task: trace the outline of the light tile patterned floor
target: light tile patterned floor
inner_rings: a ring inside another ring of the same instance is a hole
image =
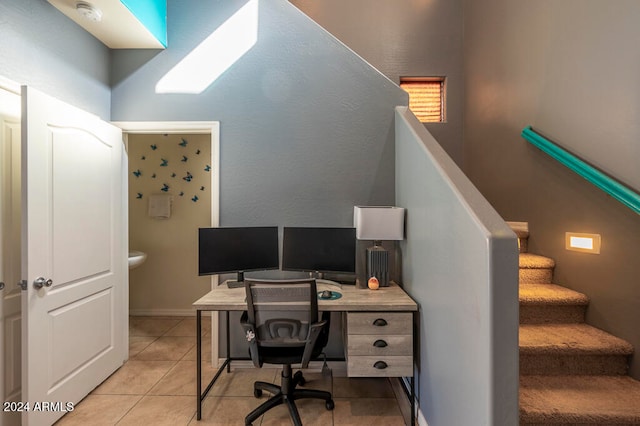
[[[279,369],[237,369],[228,374],[223,373],[204,401],[202,420],[196,421],[195,374],[195,318],[171,317],[130,317],[130,360],[99,386],[56,424],[61,426],[78,425],[169,425],[243,425],[245,415],[265,400],[269,393],[257,400],[253,395],[253,382],[259,380],[279,383]],[[404,425],[404,421],[389,382],[384,379],[354,379],[325,376],[306,372],[307,383],[305,387],[332,391],[336,409],[327,411],[322,400],[302,400],[296,402],[304,425],[368,425]],[[292,424],[286,407],[280,406],[270,410],[253,425],[271,426]],[[203,321],[204,336],[203,347],[207,349],[210,345],[209,321]],[[214,371],[209,364],[202,375],[207,379],[213,377]],[[207,359],[209,355],[205,352],[202,359]]]

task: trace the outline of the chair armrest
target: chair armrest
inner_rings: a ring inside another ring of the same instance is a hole
[[[257,332],[255,328],[254,324],[250,323],[248,319],[248,315],[246,311],[242,315],[240,321],[242,327],[245,332],[245,336],[249,347],[249,352],[252,360],[255,367],[260,368],[262,367],[262,363],[259,356],[257,341]]]
[[[319,335],[323,328],[327,324],[327,320],[321,321],[310,325],[306,343],[301,363],[301,368],[306,368],[309,362],[317,340]]]

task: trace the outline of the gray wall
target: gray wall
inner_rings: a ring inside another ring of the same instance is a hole
[[[115,121],[198,120],[213,120],[221,122],[220,151],[220,226],[266,225],[293,226],[352,226],[353,205],[393,204],[394,200],[394,106],[407,104],[407,94],[348,49],[288,2],[283,0],[260,1],[258,42],[248,52],[207,89],[199,95],[178,94],[160,95],[154,92],[155,84],[165,73],[246,2],[204,2],[192,0],[168,3],[168,26],[169,48],[161,52],[113,51],[113,69],[112,116]],[[246,344],[238,337],[231,344],[239,354],[246,354]]]
[[[404,287],[420,306],[418,330],[420,361],[417,365],[420,407],[429,426],[470,425],[512,426],[518,423],[518,253],[516,236],[413,115],[399,106],[396,117],[396,205],[407,208],[406,240],[401,243]]]
[[[586,293],[591,299],[587,314],[587,322],[628,340],[640,352],[640,296],[638,250],[640,246],[640,217],[526,143],[519,135],[524,126],[530,125],[606,171],[640,189],[640,78],[640,56],[636,54],[640,37],[640,2],[624,0],[607,3],[595,0],[515,2],[504,0],[465,1],[465,171],[505,219],[530,222],[529,250],[556,259],[555,282]],[[568,231],[602,234],[602,254],[594,255],[565,251],[563,234]],[[634,356],[631,374],[640,379],[640,356]]]
[[[171,46],[137,68],[135,52],[113,52],[113,74],[120,76],[112,94],[112,117],[117,121],[172,120],[215,120],[221,122],[221,225],[268,224],[335,226],[351,226],[353,204],[393,203],[393,106],[407,103],[405,93],[360,59],[284,0],[260,2],[258,42],[249,52],[200,95],[173,94],[160,96],[154,92],[155,84],[163,75],[242,5],[237,2],[203,2],[193,0],[168,3],[168,32]]]
[[[455,161],[461,166],[463,160],[462,127],[463,91],[462,0],[321,0],[292,0],[290,1],[394,82],[398,83],[401,76],[443,76],[447,78],[446,108],[447,122],[426,124],[427,128]]]
[[[100,42],[44,0],[1,0],[0,5],[0,74],[20,84],[26,84],[95,114],[108,121],[110,117],[109,56],[109,50]]]

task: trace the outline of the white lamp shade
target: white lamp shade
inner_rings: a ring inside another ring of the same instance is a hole
[[[356,238],[360,240],[400,240],[404,239],[404,224],[405,208],[386,206],[354,206],[354,226],[356,229]]]

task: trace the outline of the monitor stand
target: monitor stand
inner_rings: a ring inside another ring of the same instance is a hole
[[[324,279],[324,274],[323,272],[315,271],[313,272],[309,272],[309,278],[322,279]]]
[[[228,280],[227,283],[227,287],[230,288],[238,288],[243,287],[245,286],[244,281],[244,272],[242,271],[238,271],[237,273],[237,277],[236,281]]]

